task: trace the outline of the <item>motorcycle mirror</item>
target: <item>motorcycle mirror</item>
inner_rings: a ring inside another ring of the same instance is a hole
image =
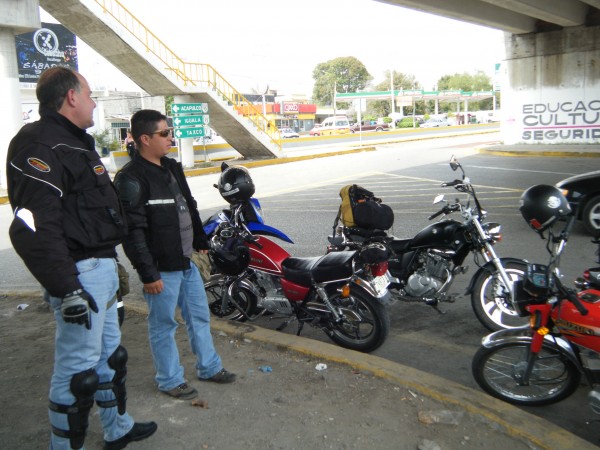
[[[450,166],[453,171],[456,171],[460,166],[460,164],[454,155],[453,155],[450,160]]]
[[[435,204],[440,203],[444,201],[444,196],[442,193],[434,198],[433,204]]]

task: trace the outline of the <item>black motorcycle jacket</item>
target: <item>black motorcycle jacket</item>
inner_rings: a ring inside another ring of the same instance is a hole
[[[161,158],[161,166],[152,163],[135,153],[133,159],[118,172],[115,178],[115,185],[126,213],[129,232],[123,242],[123,247],[143,283],[149,283],[160,280],[160,271],[175,271],[190,269],[190,260],[184,256],[179,228],[179,217],[174,194],[169,184],[169,172],[173,175],[186,201],[192,220],[194,250],[209,250],[208,240],[203,228],[196,202],[192,195],[180,163],[167,157]]]
[[[93,257],[116,257],[115,246],[119,244],[126,231],[126,226],[117,194],[107,172],[96,151],[93,138],[59,113],[41,108],[39,121],[25,125],[11,141],[7,156],[7,181],[8,193],[14,216],[9,231],[12,244],[32,274],[51,295],[61,297],[82,287],[78,279],[76,261]]]

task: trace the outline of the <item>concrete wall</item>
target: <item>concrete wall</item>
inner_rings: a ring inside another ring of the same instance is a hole
[[[559,31],[518,35],[506,35],[506,46],[508,77],[502,91],[502,133],[505,144],[523,143],[528,144],[600,144],[600,27],[581,27],[568,27]]]

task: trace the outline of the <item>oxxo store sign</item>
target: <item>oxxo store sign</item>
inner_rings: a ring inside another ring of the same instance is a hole
[[[284,102],[282,105],[282,110],[284,115],[294,114],[297,115],[300,111],[300,107],[299,103]]]

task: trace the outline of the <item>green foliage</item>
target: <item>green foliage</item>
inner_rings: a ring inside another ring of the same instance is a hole
[[[90,133],[94,139],[97,147],[101,149],[108,148],[112,140],[111,136],[111,132],[110,128],[104,128],[106,129],[96,131]]]
[[[315,82],[313,89],[313,102],[319,105],[333,105],[333,96],[335,92],[351,93],[364,88],[372,78],[363,63],[354,57],[339,57],[317,65],[313,71],[313,78]]]
[[[413,128],[413,120],[412,116],[410,117],[405,117],[396,123],[396,128]],[[414,127],[417,128],[421,125],[419,123],[416,119],[414,122]]]
[[[465,72],[461,74],[457,73],[453,75],[443,75],[438,81],[438,90],[460,90],[472,92],[477,91],[492,91],[492,80],[482,71],[478,71],[474,74],[469,74]],[[492,99],[488,99],[476,102],[469,102],[469,109],[471,111],[492,109]],[[439,108],[445,112],[455,109],[453,104],[445,103],[441,103]]]
[[[404,90],[421,89],[420,83],[416,81],[415,75],[407,74],[395,71],[385,71],[385,80],[375,86],[375,91],[390,91],[392,73],[394,90]],[[387,117],[391,112],[391,99],[389,100],[383,100],[371,101],[367,103],[367,113],[373,114],[377,117]]]
[[[171,115],[171,107],[174,102],[174,96],[170,95],[171,96],[166,96],[164,97],[165,105],[165,110],[167,113],[167,115]]]

